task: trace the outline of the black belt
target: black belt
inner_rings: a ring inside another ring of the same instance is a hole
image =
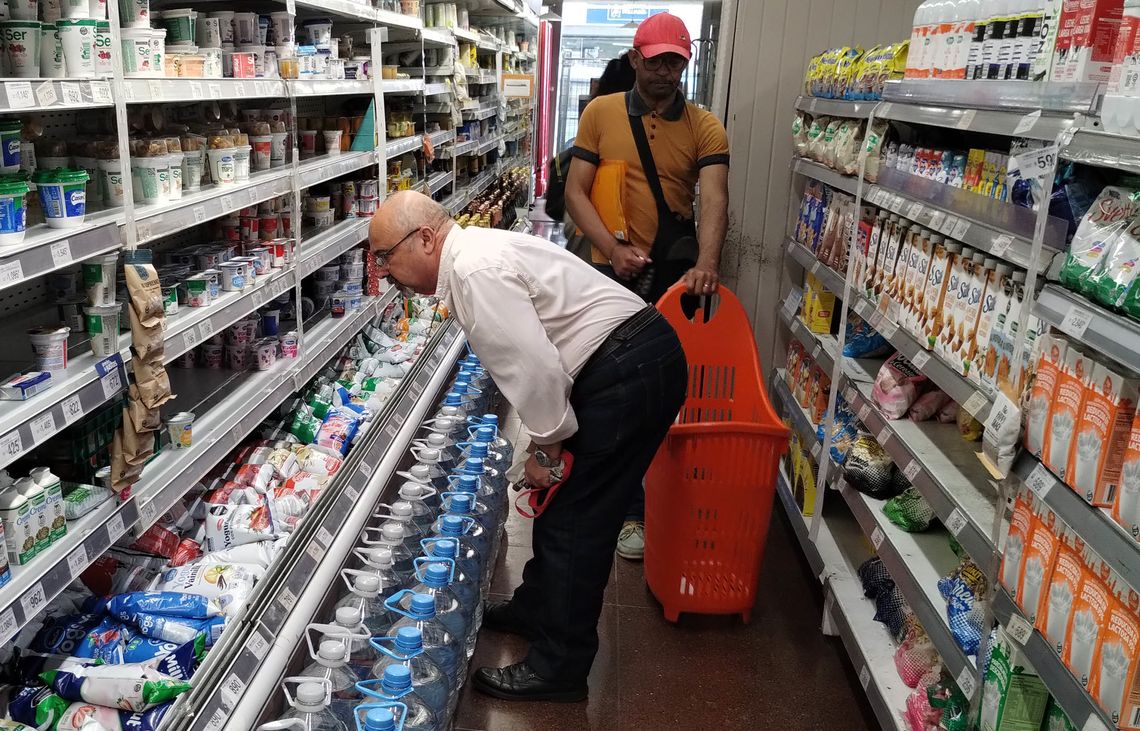
[[[598,348],[587,362],[587,367],[595,360],[611,354],[624,345],[647,327],[662,317],[654,305],[648,305],[619,325]]]

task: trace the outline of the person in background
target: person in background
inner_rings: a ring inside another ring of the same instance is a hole
[[[725,128],[715,116],[686,101],[680,89],[681,77],[691,57],[690,35],[679,17],[661,12],[642,21],[635,34],[633,50],[627,53],[636,77],[635,85],[628,93],[599,96],[587,106],[581,118],[566,186],[566,207],[576,226],[593,245],[592,260],[601,270],[653,302],[680,279],[692,295],[712,295],[718,287],[720,256],[727,228],[729,150]],[[607,160],[625,163],[624,214],[629,234],[621,241],[604,223],[591,198],[597,171]],[[644,556],[644,492],[638,491],[621,531],[617,549],[619,556],[638,561]],[[700,187],[700,229],[693,225],[697,183]],[[655,168],[656,176],[646,170]]]
[[[440,296],[464,330],[471,347],[530,432],[531,444],[525,467],[525,483],[541,492],[544,507],[533,523],[533,554],[510,601],[487,603],[482,625],[532,638],[526,660],[501,668],[479,668],[472,679],[477,690],[502,699],[576,701],[588,696],[587,677],[598,648],[597,627],[621,521],[626,507],[684,402],[688,372],[684,352],[674,329],[657,310],[569,253],[540,238],[502,230],[458,227],[443,207],[420,193],[405,190],[390,197],[376,213],[369,227],[369,245],[382,274],[419,293]]]

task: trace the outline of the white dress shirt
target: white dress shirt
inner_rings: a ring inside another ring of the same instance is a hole
[[[475,227],[464,229],[456,225],[447,235],[441,255],[436,294],[442,298],[465,331],[472,348],[537,442],[544,444],[567,439],[577,431],[577,420],[568,400],[575,378],[595,351],[620,324],[645,307],[645,302],[577,257],[543,239],[519,233]]]

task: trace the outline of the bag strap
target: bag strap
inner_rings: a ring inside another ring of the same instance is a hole
[[[657,205],[659,219],[663,220],[674,215],[665,198],[658,173],[641,117],[630,114],[628,116],[631,129],[643,169]]]

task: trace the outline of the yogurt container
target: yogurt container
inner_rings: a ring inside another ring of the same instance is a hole
[[[317,130],[301,130],[300,135],[300,159],[308,159],[316,155],[316,148]]]
[[[342,151],[341,145],[342,135],[342,130],[325,130],[323,133],[326,152],[329,155],[340,155]]]
[[[222,148],[220,149],[210,149],[206,150],[209,160],[211,178],[216,185],[231,185],[235,183],[236,173],[235,148]]]
[[[315,273],[315,280],[319,282],[335,282],[339,276],[340,270],[339,265],[333,264],[320,267]]]
[[[56,22],[63,48],[66,73],[70,77],[92,77],[96,74],[95,51],[95,39],[98,21],[93,19],[81,18],[72,19],[62,18]]]
[[[201,346],[199,362],[208,369],[221,369],[224,361],[224,346],[217,344],[209,343]]]
[[[258,171],[270,170],[271,164],[272,135],[251,135],[249,138],[251,150],[250,166],[251,170]]]
[[[234,44],[234,19],[235,13],[232,11],[218,11],[209,13],[209,18],[218,18],[219,29],[220,45]]]
[[[332,40],[332,21],[328,18],[318,18],[304,21],[303,26],[308,40],[308,44],[313,46],[320,50],[327,50],[331,48]]]
[[[41,27],[39,48],[40,52],[40,77],[45,78],[66,78],[66,71],[63,56],[63,48],[58,29],[54,23],[42,23]]]
[[[0,181],[0,247],[19,245],[23,242],[26,232],[28,183],[13,176],[1,176]]]
[[[161,25],[167,30],[166,43],[172,46],[197,44],[197,31],[196,27],[198,16],[198,11],[187,8],[180,8],[159,12]]]
[[[0,173],[7,174],[19,173],[21,166],[21,145],[22,123],[17,120],[0,121]]]
[[[164,314],[167,316],[176,315],[179,309],[178,285],[166,285],[161,288],[163,298]]]
[[[34,369],[42,371],[61,371],[66,369],[68,361],[67,340],[70,329],[66,327],[40,327],[28,330],[28,334],[35,356]]]
[[[296,331],[290,331],[280,335],[278,339],[281,350],[282,358],[296,358],[298,354],[298,347],[299,339]]]
[[[341,291],[337,291],[332,295],[331,316],[335,318],[343,317],[348,309],[350,296],[347,292]]]
[[[227,292],[240,291],[246,286],[245,269],[245,264],[242,262],[232,261],[223,262],[220,266],[222,275],[221,280],[222,290]]]
[[[271,336],[276,337],[279,333],[280,313],[280,309],[274,308],[263,311],[261,315],[261,325],[262,331],[265,336]]]
[[[186,281],[188,296],[187,302],[189,307],[204,307],[210,305],[212,301],[211,290],[211,280],[200,274],[189,278]]]
[[[0,39],[4,47],[4,59],[9,76],[20,78],[34,78],[39,76],[41,24],[35,20],[2,20],[0,24]]]
[[[177,357],[175,361],[176,368],[191,369],[195,367],[197,359],[196,354],[194,350],[189,350]]]
[[[100,359],[118,352],[120,307],[116,304],[108,306],[89,306],[84,308],[86,319],[86,328],[90,338],[90,342],[93,354]]]
[[[253,12],[237,12],[233,14],[233,36],[230,41],[236,45],[248,45],[257,44],[260,38],[258,14]]]
[[[276,269],[283,268],[286,264],[286,245],[287,239],[277,238],[267,242],[267,246],[272,256],[272,267]]]
[[[248,181],[250,177],[251,163],[251,145],[235,146],[233,155],[234,161],[234,173],[235,181]]]
[[[220,49],[222,44],[221,31],[221,19],[212,14],[207,16],[199,15],[196,22],[196,32],[195,43],[201,48],[215,48]]]
[[[55,170],[38,170],[32,178],[36,185],[47,225],[52,228],[73,228],[82,225],[85,216],[86,202],[86,184],[88,177],[86,171],[73,169],[59,169]]]
[[[232,370],[239,371],[243,371],[247,369],[248,365],[248,360],[249,344],[231,344],[225,346],[225,359],[227,367]]]
[[[95,62],[95,72],[97,76],[113,76],[113,64],[112,59],[113,47],[109,21],[98,19],[94,44]],[[41,66],[44,64],[41,59]]]
[[[102,182],[100,178],[98,167],[98,162],[96,158],[81,156],[77,156],[72,159],[74,159],[75,167],[83,169],[88,175],[88,179],[91,184],[87,191],[87,197],[89,202],[101,202],[103,197],[102,188]]]
[[[89,0],[59,0],[60,16],[63,19],[96,19],[91,14],[90,4]]]
[[[257,370],[266,370],[272,367],[276,361],[277,343],[276,339],[257,340],[254,345],[255,360],[254,365]]]
[[[231,74],[233,78],[254,78],[258,76],[257,66],[258,54],[248,46],[243,46],[241,51],[234,52],[231,56]]]
[[[167,419],[166,423],[169,433],[171,441],[171,447],[175,449],[180,449],[189,448],[192,444],[192,427],[195,416],[192,412],[179,412]]]
[[[242,256],[234,257],[231,261],[243,265],[243,273],[247,286],[256,284],[257,278],[257,273],[255,267],[257,261],[256,257]]]
[[[12,485],[0,491],[0,522],[4,524],[5,544],[8,562],[13,565],[26,565],[36,556],[36,526],[33,522],[33,513],[31,503]]]
[[[116,305],[116,278],[118,253],[111,253],[90,258],[81,264],[84,287],[88,303],[92,305]]]
[[[273,34],[274,42],[278,47],[291,45],[295,43],[295,31],[294,16],[286,11],[278,11],[270,14],[269,16]]]
[[[149,29],[151,17],[149,6],[149,0],[118,0],[119,6],[119,18],[124,30],[129,29]]]
[[[209,293],[211,301],[216,300],[219,296],[221,291],[221,279],[222,273],[220,269],[216,268],[210,268],[200,272],[201,276],[207,280]]]
[[[132,177],[136,196],[142,203],[151,204],[156,204],[169,199],[169,167],[165,156],[158,156],[154,157],[131,157]],[[166,191],[164,196],[163,185],[160,179],[160,171],[164,171],[166,179]]]
[[[54,170],[71,167],[71,158],[66,156],[50,156],[42,155],[37,158],[36,170]]]
[[[271,148],[271,167],[274,168],[286,165],[286,143],[288,136],[288,132],[283,132],[279,133],[275,132],[270,134],[272,139]]]
[[[202,57],[202,76],[205,78],[223,78],[223,50],[220,48],[203,47],[199,46],[199,53]]]
[[[36,21],[39,19],[39,4],[38,0],[8,0],[8,17],[13,20]]]
[[[179,152],[166,154],[169,167],[169,196],[171,200],[181,199],[183,191],[183,162],[185,153]]]
[[[269,274],[272,266],[272,255],[267,247],[256,247],[248,250],[248,255],[253,264],[255,275],[260,276]]]
[[[200,191],[202,178],[205,171],[206,159],[206,153],[204,149],[183,152],[182,171],[181,179],[183,191]]]
[[[123,176],[121,170],[121,161],[117,158],[114,159],[99,159],[97,163],[99,174],[99,180],[104,204],[108,206],[122,206],[124,201]]]
[[[123,61],[124,75],[128,77],[152,77],[161,75],[162,65],[153,57],[152,39],[154,32],[148,28],[141,28],[131,27],[121,29],[121,52]]]

